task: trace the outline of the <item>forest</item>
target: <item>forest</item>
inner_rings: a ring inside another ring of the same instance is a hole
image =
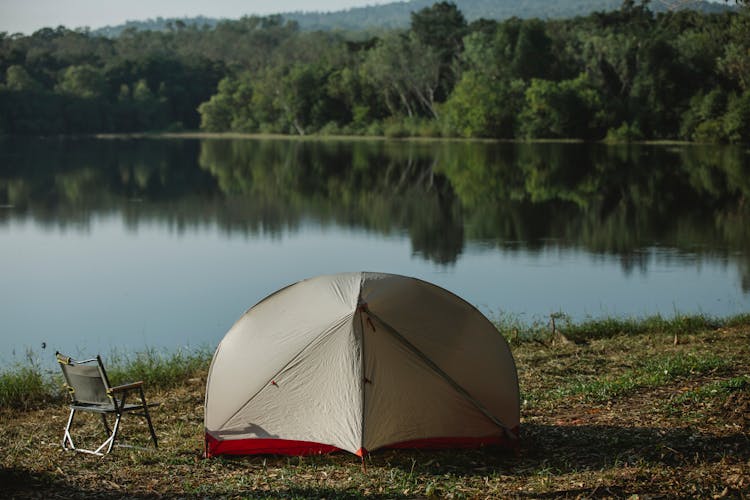
[[[677,140],[738,143],[750,141],[750,8],[712,15],[686,10],[653,13],[647,1],[625,0],[619,9],[566,19],[468,20],[453,2],[440,2],[411,13],[409,28],[379,32],[307,31],[280,16],[250,17],[200,27],[176,21],[167,31],[140,31],[130,28],[114,39],[96,35],[84,29],[44,28],[29,36],[0,34],[0,134],[72,134],[194,130],[256,133],[457,137],[505,139],[576,139],[595,141]]]

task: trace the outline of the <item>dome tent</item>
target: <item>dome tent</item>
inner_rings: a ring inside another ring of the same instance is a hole
[[[460,447],[505,443],[516,438],[520,419],[517,373],[509,346],[491,322],[474,307],[448,291],[424,281],[399,275],[361,272],[321,276],[305,280],[279,290],[249,309],[229,330],[215,352],[208,375],[205,404],[206,455],[259,453],[301,455],[344,450],[360,455],[382,447]]]

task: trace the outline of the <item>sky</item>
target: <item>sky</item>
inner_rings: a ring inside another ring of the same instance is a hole
[[[128,20],[142,20],[159,17],[169,18],[192,17],[201,15],[218,18],[238,18],[244,15],[264,15],[294,11],[333,11],[378,4],[390,3],[397,0],[278,0],[271,1],[251,0],[53,0],[0,0],[0,32],[29,34],[43,27],[56,27],[60,25],[73,29],[83,27],[94,29],[109,25],[121,24]]]

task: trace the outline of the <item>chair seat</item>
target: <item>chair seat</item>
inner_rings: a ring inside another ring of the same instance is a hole
[[[71,404],[70,408],[78,410],[107,414],[116,412],[117,411],[113,405],[105,404],[94,404],[79,403],[75,404]],[[124,405],[120,405],[119,408],[120,412],[126,412],[136,410],[143,410],[143,404],[135,404],[127,403]],[[160,406],[160,403],[149,403],[145,406],[152,407]]]

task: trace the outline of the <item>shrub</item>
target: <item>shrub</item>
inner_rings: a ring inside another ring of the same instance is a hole
[[[723,119],[723,129],[729,141],[735,143],[743,143],[750,142],[750,91],[746,91],[742,95],[736,96],[732,96],[727,107],[728,110]]]
[[[643,140],[643,135],[637,124],[631,124],[624,122],[617,128],[613,128],[608,131],[604,142],[615,143],[631,142],[636,141]]]
[[[384,136],[384,130],[382,124],[379,122],[374,122],[369,124],[365,130],[365,135],[372,136]]]
[[[410,136],[409,131],[403,122],[399,121],[390,121],[385,124],[384,131],[384,135],[389,138],[402,138]]]
[[[726,140],[726,137],[724,133],[723,122],[718,119],[712,119],[699,123],[692,134],[692,140],[697,142],[712,143],[722,142]]]

